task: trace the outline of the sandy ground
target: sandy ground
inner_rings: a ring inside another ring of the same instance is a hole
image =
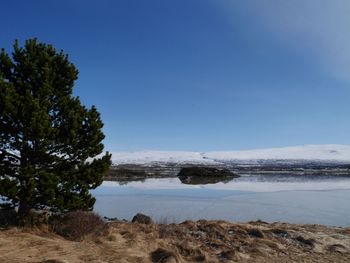
[[[236,224],[223,221],[187,221],[181,224],[143,224],[123,222],[113,222],[101,236],[88,236],[82,241],[77,242],[67,240],[47,230],[47,227],[25,229],[13,228],[0,231],[0,262],[44,262],[48,263],[79,262],[177,262],[350,262],[350,228],[330,228],[318,225],[296,225],[280,223],[269,224],[262,222],[254,222],[243,224]]]

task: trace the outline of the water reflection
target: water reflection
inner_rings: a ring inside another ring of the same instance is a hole
[[[227,183],[233,180],[235,178],[231,177],[220,177],[200,176],[202,177],[196,176],[180,176],[179,179],[183,185],[184,184],[197,185],[214,184],[222,182],[223,183]]]
[[[110,181],[105,181],[102,185],[103,187],[112,186],[123,186],[128,188],[141,189],[151,189],[155,190],[164,189],[193,189],[198,187],[202,189],[211,189],[222,190],[241,191],[264,192],[284,191],[295,190],[321,190],[344,189],[350,189],[350,177],[343,175],[304,175],[286,174],[244,174],[237,178],[217,177],[188,177],[184,178],[180,177],[160,178],[139,178],[136,180]]]
[[[105,182],[93,192],[97,200],[94,210],[104,216],[131,219],[136,213],[141,212],[152,216],[155,220],[166,217],[178,222],[188,219],[196,220],[201,218],[208,219],[221,219],[235,221],[246,221],[259,219],[270,222],[277,221],[282,221],[294,223],[314,223],[341,226],[350,226],[350,211],[348,207],[350,200],[350,177],[344,176],[308,176],[280,174],[276,175],[244,175],[239,178],[235,178],[227,182],[217,182],[206,180],[192,184],[185,184],[177,177],[170,178],[150,179],[128,182],[125,186],[115,182]]]

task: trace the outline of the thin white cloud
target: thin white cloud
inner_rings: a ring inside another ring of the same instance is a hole
[[[243,8],[256,21],[257,25],[263,27],[285,44],[290,46],[298,51],[308,53],[322,65],[325,70],[336,77],[349,81],[350,75],[350,1],[346,0],[295,0],[291,1],[271,0],[256,0],[254,1],[233,1],[229,3],[235,5],[231,8]]]

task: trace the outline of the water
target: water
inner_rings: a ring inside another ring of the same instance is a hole
[[[244,222],[258,219],[270,222],[279,221],[304,224],[322,224],[332,226],[350,226],[350,177],[338,176],[312,176],[290,175],[247,175],[225,183],[221,183],[201,185],[194,185],[182,184],[178,178],[149,179],[142,182],[130,182],[124,185],[120,185],[116,182],[105,182],[92,193],[96,198],[95,211],[104,216],[130,220],[136,213],[141,212],[149,215],[157,221],[180,222],[188,219],[192,220],[203,219],[222,219],[232,221]]]

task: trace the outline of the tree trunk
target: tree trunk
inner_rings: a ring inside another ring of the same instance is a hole
[[[31,224],[31,217],[30,212],[31,208],[27,203],[21,202],[18,208],[18,214],[19,224],[22,225],[26,225]]]

